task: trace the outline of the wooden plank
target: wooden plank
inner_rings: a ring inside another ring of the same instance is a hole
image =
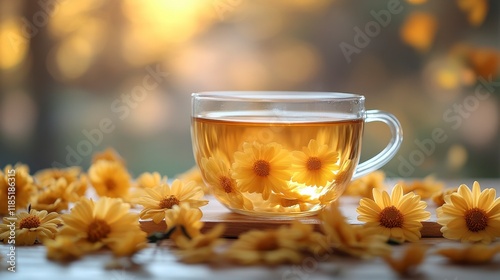
[[[233,238],[238,236],[242,233],[254,229],[272,229],[289,224],[294,220],[298,220],[303,223],[308,224],[313,224],[316,230],[320,231],[320,222],[317,216],[294,218],[263,218],[247,216],[232,212],[219,203],[215,198],[210,196],[209,199],[209,204],[201,208],[203,212],[202,220],[204,224],[202,231],[206,231],[218,224],[225,224],[226,228],[225,237]],[[359,198],[346,197],[342,197],[340,201],[340,208],[342,212],[346,217],[349,223],[354,225],[363,223],[357,221],[357,216],[356,209],[359,202]],[[430,220],[423,222],[423,227],[421,231],[423,237],[442,237],[440,230],[441,226],[436,222],[435,211],[435,207],[430,201],[427,211],[431,211],[431,216]],[[164,223],[157,224],[150,220],[140,220],[141,228],[149,234],[153,232],[165,231],[166,227]]]

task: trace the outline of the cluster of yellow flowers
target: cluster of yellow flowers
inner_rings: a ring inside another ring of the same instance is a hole
[[[169,183],[166,177],[156,172],[140,174],[133,182],[124,161],[113,149],[95,155],[87,174],[83,174],[80,168],[54,169],[43,170],[31,176],[26,165],[7,166],[0,173],[0,199],[4,224],[0,224],[0,241],[7,242],[11,231],[12,213],[8,212],[9,176],[15,176],[15,223],[16,245],[30,245],[41,242],[47,247],[47,258],[60,261],[69,261],[104,248],[109,249],[116,257],[131,256],[146,246],[147,236],[140,226],[139,219],[150,219],[156,223],[166,222],[166,230],[159,239],[167,237],[173,242],[175,252],[181,261],[189,263],[211,262],[222,260],[240,264],[277,263],[300,263],[307,255],[321,259],[333,254],[339,254],[365,258],[380,256],[395,270],[403,275],[421,262],[425,255],[425,249],[410,246],[401,259],[392,257],[390,242],[415,242],[420,240],[422,223],[430,218],[431,213],[426,210],[427,204],[423,197],[433,200],[438,207],[435,213],[444,238],[466,242],[483,243],[467,246],[462,249],[440,248],[434,252],[457,262],[479,263],[487,261],[500,251],[500,245],[489,246],[500,234],[500,201],[494,189],[481,190],[478,182],[474,182],[472,190],[464,184],[456,189],[444,189],[443,184],[430,177],[410,183],[400,182],[388,194],[384,185],[385,175],[381,172],[376,172],[352,182],[348,189],[347,195],[362,196],[357,209],[358,217],[365,224],[358,226],[349,224],[335,203],[324,208],[318,216],[321,223],[321,231],[315,231],[314,226],[296,221],[289,225],[267,230],[252,230],[242,234],[228,246],[218,246],[224,243],[225,225],[219,225],[204,233],[201,207],[207,204],[199,171],[193,169]],[[206,170],[219,171],[205,174],[208,181],[222,172],[221,163],[213,159],[202,160]],[[246,198],[233,194],[230,200],[250,209],[252,204],[246,202]],[[92,189],[98,197],[95,201],[86,197]],[[138,214],[130,209],[139,204],[142,209]],[[270,199],[276,199],[276,194],[270,193]],[[93,187],[87,190],[87,184]]]
[[[350,174],[351,165],[349,160],[343,166],[339,166],[339,153],[319,140],[313,139],[300,150],[291,151],[276,142],[261,144],[257,142],[243,142],[241,150],[237,151],[231,156],[234,160],[230,161],[227,156],[221,155],[200,158],[201,171],[216,198],[225,205],[232,209],[241,210],[252,210],[256,212],[296,212],[315,211],[319,209],[318,204],[328,204],[339,196],[330,196],[335,193],[339,194],[344,190],[334,190],[345,185],[346,174]]]

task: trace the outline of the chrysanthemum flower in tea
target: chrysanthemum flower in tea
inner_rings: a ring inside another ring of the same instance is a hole
[[[221,202],[228,205],[233,208],[240,209],[245,209],[249,210],[253,209],[252,201],[245,197],[237,186],[236,180],[232,178],[231,174],[230,163],[227,161],[220,158],[210,157],[209,159],[205,158],[202,159],[201,164],[203,167],[203,172],[208,184],[211,188],[211,192],[218,197]]]
[[[334,150],[329,148],[326,144],[321,144],[313,138],[309,143],[308,146],[303,148],[302,151],[296,151],[292,152],[292,181],[312,186],[325,186],[327,183],[332,182],[335,177],[334,171],[339,170],[338,159],[339,161],[339,153]]]
[[[247,142],[243,144],[243,151],[234,153],[235,160],[232,166],[233,174],[233,178],[235,179],[239,189],[243,192],[258,193],[262,194],[263,199],[267,200],[272,192],[280,193],[286,191],[288,187],[287,183],[291,177],[290,168],[290,152],[277,143],[271,143],[263,145],[256,142],[250,143]]]

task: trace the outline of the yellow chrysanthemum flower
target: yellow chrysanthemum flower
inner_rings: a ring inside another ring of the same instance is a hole
[[[92,164],[96,163],[101,160],[115,162],[125,166],[126,162],[116,150],[110,147],[109,147],[103,151],[93,154],[92,159]]]
[[[385,173],[382,171],[376,171],[368,174],[358,179],[352,181],[348,186],[345,191],[343,195],[352,196],[357,196],[371,198],[373,199],[372,192],[373,189],[381,190],[382,191],[386,189],[384,182],[385,180]]]
[[[165,221],[167,225],[167,232],[172,231],[170,238],[176,240],[179,236],[183,235],[189,238],[194,238],[200,234],[200,231],[203,226],[203,222],[201,222],[202,213],[199,208],[191,208],[189,203],[182,203],[179,205],[174,205],[171,211],[165,211]]]
[[[467,186],[463,184],[459,187],[458,192],[445,197],[445,204],[436,210],[437,216],[437,222],[442,226],[441,231],[444,237],[449,239],[473,242],[491,243],[495,238],[500,236],[500,198],[496,198],[496,190],[491,188],[481,191],[479,183],[477,181],[473,183],[472,193]]]
[[[267,200],[272,192],[279,193],[287,191],[288,187],[287,182],[291,179],[290,166],[290,153],[280,145],[274,142],[264,145],[255,142],[251,143],[245,142],[243,145],[243,152],[236,152],[234,155],[234,162],[232,166],[233,172],[233,178],[236,180],[238,188],[243,192],[256,193],[261,193],[264,200]]]
[[[324,187],[328,182],[332,181],[335,177],[334,171],[340,168],[337,162],[339,158],[339,154],[334,150],[330,150],[327,145],[318,143],[315,139],[309,140],[308,147],[304,147],[302,151],[294,151],[291,153],[292,157],[292,165],[291,169],[293,174],[292,179],[293,181],[311,186]]]
[[[374,199],[365,198],[361,199],[359,207],[357,208],[358,220],[365,222],[365,227],[374,229],[378,232],[396,241],[402,242],[407,241],[414,242],[418,241],[421,237],[420,229],[424,226],[420,223],[430,218],[430,213],[424,210],[427,206],[426,201],[421,201],[420,196],[410,193],[403,196],[403,190],[401,185],[396,184],[390,196],[386,191],[382,192],[373,188],[373,195]]]
[[[175,241],[176,244],[179,250],[176,250],[176,254],[182,262],[189,263],[204,263],[213,261],[217,260],[215,259],[216,254],[214,250],[216,246],[223,243],[225,241],[219,237],[221,237],[225,230],[225,224],[218,224],[205,234],[201,234],[190,239],[183,235],[180,235]]]
[[[131,183],[131,177],[127,170],[121,163],[112,161],[100,160],[91,165],[88,172],[90,182],[96,191],[97,194],[102,197],[105,196],[115,198],[122,198],[126,199],[128,196]]]
[[[195,181],[197,185],[201,186],[205,194],[210,194],[211,192],[210,188],[207,186],[203,180],[201,172],[197,165],[194,166],[188,170],[182,173],[177,175],[176,178],[186,183],[190,181]]]
[[[336,205],[332,204],[321,211],[319,215],[323,232],[325,233],[329,245],[335,251],[355,257],[364,258],[370,258],[376,256],[385,255],[391,253],[391,247],[386,242],[388,237],[373,232],[373,230],[357,226],[354,226],[346,222],[345,218]]]
[[[167,176],[161,176],[160,173],[156,172],[151,173],[147,172],[143,172],[140,176],[139,175],[136,181],[136,187],[139,188],[144,189],[153,188],[158,186],[162,184],[167,184],[167,180],[168,180]]]
[[[59,236],[67,236],[75,238],[75,242],[81,242],[86,246],[96,250],[100,248],[107,247],[111,249],[116,255],[123,255],[123,252],[135,252],[142,242],[146,242],[146,236],[140,228],[137,214],[130,212],[130,205],[117,198],[101,197],[98,201],[94,201],[87,198],[83,198],[75,204],[70,213],[62,216],[64,224],[60,231]],[[123,244],[128,244],[129,248],[124,248]]]
[[[413,192],[418,195],[423,199],[427,199],[430,198],[437,193],[443,190],[444,186],[444,183],[436,180],[433,176],[428,176],[421,180],[414,180],[413,182],[409,183],[403,181],[399,182],[403,189],[403,194],[410,193],[408,192]]]
[[[278,207],[278,212],[300,212],[307,211],[314,207],[319,203],[319,199],[314,199],[307,195],[291,194],[284,195],[282,194],[271,194],[269,201],[270,207]]]
[[[204,158],[201,159],[201,164],[203,168],[203,173],[209,185],[211,186],[212,192],[220,201],[232,208],[241,209],[252,210],[253,206],[252,202],[244,196],[242,194],[237,187],[236,181],[231,176],[230,163],[218,158],[211,157],[210,159]]]
[[[480,243],[478,244],[474,244],[460,248],[453,247],[451,248],[443,248],[436,250],[436,253],[445,257],[450,261],[454,263],[461,264],[482,264],[490,262],[499,251],[500,253],[500,245],[494,246],[488,246]]]
[[[45,210],[51,212],[60,212],[67,209],[69,204],[69,197],[78,195],[68,188],[67,189],[67,184],[66,179],[61,177],[59,180],[52,179],[52,183],[46,182],[47,185],[35,196],[31,203],[31,208],[38,210]]]
[[[445,202],[444,198],[449,195],[458,191],[458,187],[454,187],[456,188],[448,188],[438,192],[434,195],[431,198],[434,203],[438,206],[442,206]]]
[[[57,232],[57,228],[61,221],[58,214],[53,212],[49,214],[46,210],[40,211],[31,208],[30,212],[21,212],[16,215],[15,224],[15,245],[34,245],[36,242],[41,243],[46,239],[53,239]],[[4,217],[3,222],[0,226],[0,238],[4,243],[8,242],[10,234],[12,220],[8,217]]]
[[[32,176],[29,173],[29,166],[22,164],[16,164],[15,166],[7,165],[4,169],[4,171],[0,170],[0,215],[4,215],[9,214],[9,201],[15,202],[15,209],[14,211],[26,208],[32,197],[35,193],[37,188],[34,184]],[[15,196],[15,200],[11,198]]]
[[[419,244],[411,244],[402,252],[401,256],[395,258],[391,255],[387,255],[383,256],[384,261],[396,272],[401,276],[408,276],[414,273],[418,266],[424,261],[427,248]]]
[[[204,194],[200,186],[196,186],[195,182],[190,182],[184,185],[182,181],[175,179],[171,186],[165,184],[149,189],[145,189],[145,195],[137,199],[136,202],[144,207],[140,213],[140,219],[151,219],[156,223],[160,223],[165,217],[165,213],[172,209],[174,206],[184,202],[188,203],[190,207],[197,208],[208,204],[208,201],[202,199]]]
[[[85,175],[82,174],[80,167],[74,166],[73,167],[63,168],[65,169],[54,168],[50,168],[41,170],[35,173],[34,177],[39,187],[43,189],[47,186],[53,184],[53,182],[63,178],[66,180],[68,186],[72,186],[71,187],[75,193],[81,196],[85,195],[87,188],[88,181]]]
[[[286,238],[295,243],[294,247],[300,252],[304,253],[308,253],[318,255],[327,253],[328,247],[327,239],[325,235],[319,232],[316,232],[312,224],[305,224],[295,220],[288,226],[280,226],[277,230],[279,236],[286,236]]]
[[[350,181],[356,166],[352,164],[352,160],[349,159],[344,162],[338,171],[336,171],[334,182],[329,191],[325,194],[319,197],[319,199],[322,205],[328,205],[339,198],[343,193],[347,187]]]
[[[294,234],[289,235],[277,230],[251,230],[240,235],[238,239],[232,243],[228,250],[224,253],[227,259],[237,263],[246,265],[263,263],[264,264],[298,263],[305,257],[300,250],[303,248],[293,239]]]

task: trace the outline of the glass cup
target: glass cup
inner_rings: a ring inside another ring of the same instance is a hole
[[[327,205],[339,198],[351,180],[367,174],[381,167],[394,157],[402,142],[402,129],[398,120],[392,115],[386,112],[375,110],[365,110],[364,103],[365,99],[363,95],[327,92],[283,92],[261,91],[249,92],[228,91],[192,93],[192,113],[191,134],[195,159],[204,180],[218,201],[234,212],[254,216],[270,217],[283,216],[293,217],[313,215]],[[379,121],[389,125],[392,136],[388,144],[379,154],[359,164],[363,132],[365,123]]]

